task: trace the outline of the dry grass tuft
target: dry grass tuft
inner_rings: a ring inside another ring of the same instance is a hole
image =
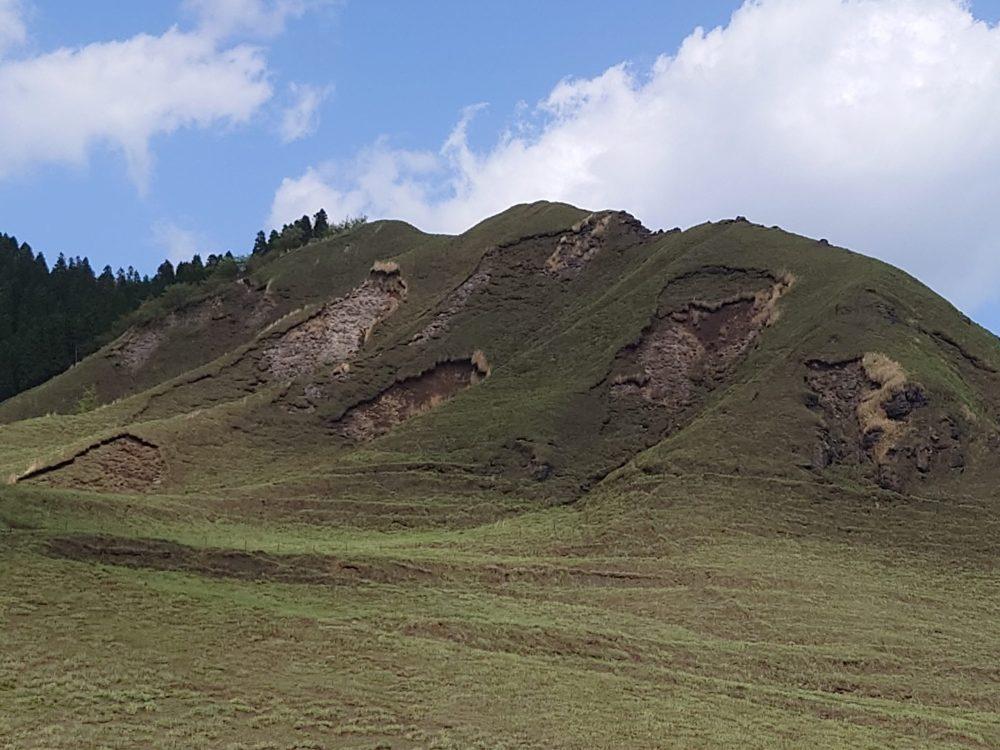
[[[40,459],[36,459],[24,470],[18,474],[12,474],[7,484],[15,484],[35,474],[50,463]]]
[[[761,290],[755,294],[754,306],[757,311],[753,319],[754,324],[760,327],[766,327],[771,325],[779,319],[780,313],[777,307],[777,303],[789,290],[796,280],[793,274],[786,272],[781,272],[777,277],[775,282],[770,288]]]
[[[863,435],[878,431],[882,435],[875,447],[875,457],[877,461],[882,462],[898,437],[903,427],[902,423],[891,420],[885,414],[884,405],[907,385],[907,375],[899,364],[884,354],[876,352],[869,352],[862,357],[862,366],[868,378],[879,387],[865,394],[856,410]]]
[[[392,275],[400,273],[400,268],[397,262],[391,261],[375,261],[371,269],[371,273],[376,274],[381,274]]]
[[[473,382],[479,382],[479,380],[489,377],[491,373],[491,367],[483,351],[481,350],[476,350],[471,357],[471,362],[476,369],[479,377]]]
[[[612,387],[616,386],[629,385],[639,387],[643,387],[648,384],[651,378],[649,374],[641,370],[619,373],[613,376],[611,380]]]

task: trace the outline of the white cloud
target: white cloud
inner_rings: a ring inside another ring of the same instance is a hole
[[[193,255],[202,252],[207,244],[204,237],[196,231],[184,228],[171,221],[163,220],[157,222],[152,226],[153,239],[154,243],[161,247],[167,258],[174,264],[184,261],[190,261]]]
[[[359,207],[364,200],[360,197],[354,200],[332,187],[312,168],[298,178],[285,178],[279,187],[274,200],[269,221],[270,226],[280,226],[307,213],[312,214],[320,208],[328,206],[335,211],[351,211],[350,206],[355,205]]]
[[[330,3],[330,0],[185,0],[183,7],[188,14],[196,19],[202,32],[216,38],[223,38],[236,34],[248,34],[265,37],[277,35],[282,32],[288,20],[300,17],[311,8]]]
[[[960,0],[762,0],[746,3],[723,29],[695,30],[672,56],[662,56],[648,71],[617,65],[596,78],[562,81],[536,109],[527,129],[501,135],[491,150],[473,151],[465,136],[471,114],[466,112],[439,152],[409,152],[379,141],[348,164],[323,163],[281,183],[273,203],[271,220],[275,225],[324,206],[331,216],[360,212],[407,219],[430,231],[458,231],[514,203],[538,199],[562,200],[591,208],[618,207],[630,210],[652,226],[685,225],[740,214],[834,241],[900,264],[968,308],[996,298],[1000,280],[1000,223],[995,220],[1000,180],[1000,29],[978,21]]]
[[[4,101],[4,115],[0,119],[0,177],[40,162],[84,164],[92,147],[104,145],[120,149],[126,156],[133,179],[142,189],[148,178],[151,164],[150,139],[187,127],[205,127],[245,123],[271,95],[265,59],[258,49],[241,45],[220,49],[209,36],[172,29],[158,37],[142,34],[123,41],[97,43],[76,49],[63,49],[33,57],[0,63],[0,101]]]
[[[291,83],[288,88],[294,102],[284,110],[279,130],[283,142],[288,143],[304,138],[315,133],[319,124],[319,107],[330,93],[330,89],[306,84]]]
[[[24,8],[21,0],[0,0],[0,56],[3,56],[6,51],[24,44],[27,39],[27,30],[24,18]]]

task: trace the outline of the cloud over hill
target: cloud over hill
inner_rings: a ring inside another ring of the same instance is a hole
[[[869,252],[912,271],[958,303],[972,309],[993,299],[1000,274],[999,236],[991,203],[1000,186],[1000,30],[976,19],[965,4],[954,0],[764,0],[746,3],[723,29],[696,29],[673,54],[661,56],[648,70],[619,65],[592,79],[569,79],[558,83],[525,121],[499,136],[489,150],[472,149],[465,134],[474,122],[475,107],[466,111],[438,153],[395,149],[388,139],[376,142],[349,163],[320,163],[282,182],[275,195],[271,219],[277,224],[323,205],[334,215],[360,213],[405,218],[428,230],[454,231],[513,203],[543,198],[590,206],[627,206],[650,225],[667,227],[738,214],[819,236]]]

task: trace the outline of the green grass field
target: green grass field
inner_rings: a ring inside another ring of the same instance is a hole
[[[994,747],[1000,742],[1000,619],[995,562],[998,519],[973,503],[942,511],[938,503],[832,495],[807,499],[787,483],[722,478],[653,483],[633,477],[577,506],[526,512],[459,529],[444,528],[435,514],[450,515],[448,496],[427,506],[427,523],[396,530],[363,528],[369,515],[385,528],[386,505],[400,498],[373,497],[368,513],[357,511],[358,529],[257,521],[214,508],[212,498],[152,498],[142,506],[123,498],[7,487],[0,495],[0,736],[8,748],[150,747],[329,748]],[[186,570],[158,570],[156,560],[67,559],[52,552],[51,541],[97,532],[114,537],[172,539],[195,548]],[[218,566],[222,549],[247,559],[307,556],[320,579],[291,584],[280,571]]]

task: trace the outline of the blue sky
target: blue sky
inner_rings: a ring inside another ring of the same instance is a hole
[[[1000,165],[1000,137],[989,116],[1000,113],[1000,85],[975,72],[1000,72],[1000,0],[961,4],[952,0],[766,0],[727,29],[740,2],[414,2],[367,0],[147,0],[122,13],[120,1],[0,0],[0,89],[8,109],[24,99],[17,127],[0,128],[0,228],[54,257],[59,251],[150,272],[164,255],[247,249],[257,229],[324,204],[332,215],[360,212],[403,217],[427,229],[456,231],[509,202],[543,197],[630,210],[651,226],[670,226],[741,213],[878,255],[911,271],[995,330],[1000,330],[1000,232],[970,218],[995,210],[994,161]],[[239,85],[223,89],[193,85],[145,102],[143,88],[169,87],[174,63],[180,76],[192,58],[166,51],[182,44],[199,46],[193,80],[225,70]],[[127,49],[142,34],[167,62],[138,82],[129,78]],[[825,129],[822,152],[774,127],[773,112],[782,113],[782,128]],[[54,86],[38,61],[49,62],[76,90],[33,96],[25,87]],[[882,102],[919,77],[921,94],[906,97],[905,120]],[[928,228],[950,218],[968,230],[927,239]],[[312,97],[316,111],[297,121],[287,111]],[[831,86],[840,87],[835,101],[808,98]],[[839,106],[832,116],[811,120],[809,112]],[[688,39],[697,26],[724,32]],[[871,37],[868,46],[855,48],[860,28]],[[785,32],[793,53],[778,59]],[[122,80],[109,74],[122,56]],[[229,55],[243,49],[237,72]],[[852,68],[837,61],[866,57]],[[969,265],[957,273],[954,258]]]
[[[300,172],[319,158],[347,157],[383,134],[409,148],[437,147],[466,105],[488,100],[491,105],[477,131],[486,134],[504,123],[520,101],[537,101],[564,76],[592,76],[623,60],[650,61],[663,50],[675,47],[695,25],[724,23],[737,3],[642,2],[633,13],[624,13],[605,2],[576,3],[355,2],[324,7],[289,21],[285,32],[273,38],[250,40],[265,47],[276,95],[252,123],[213,131],[193,129],[154,139],[155,166],[146,196],[136,191],[120,153],[112,147],[97,146],[84,166],[40,165],[0,181],[0,231],[12,232],[47,253],[88,254],[96,263],[154,268],[164,250],[155,227],[171,223],[200,237],[208,249],[247,249],[257,229],[267,223],[276,187],[283,177]],[[162,32],[174,24],[191,25],[179,2],[151,0],[134,4],[126,15],[115,0],[90,0],[86,3],[35,0],[29,16],[30,49],[33,53]],[[291,82],[332,89],[320,108],[318,129],[312,136],[284,144],[277,131]]]

